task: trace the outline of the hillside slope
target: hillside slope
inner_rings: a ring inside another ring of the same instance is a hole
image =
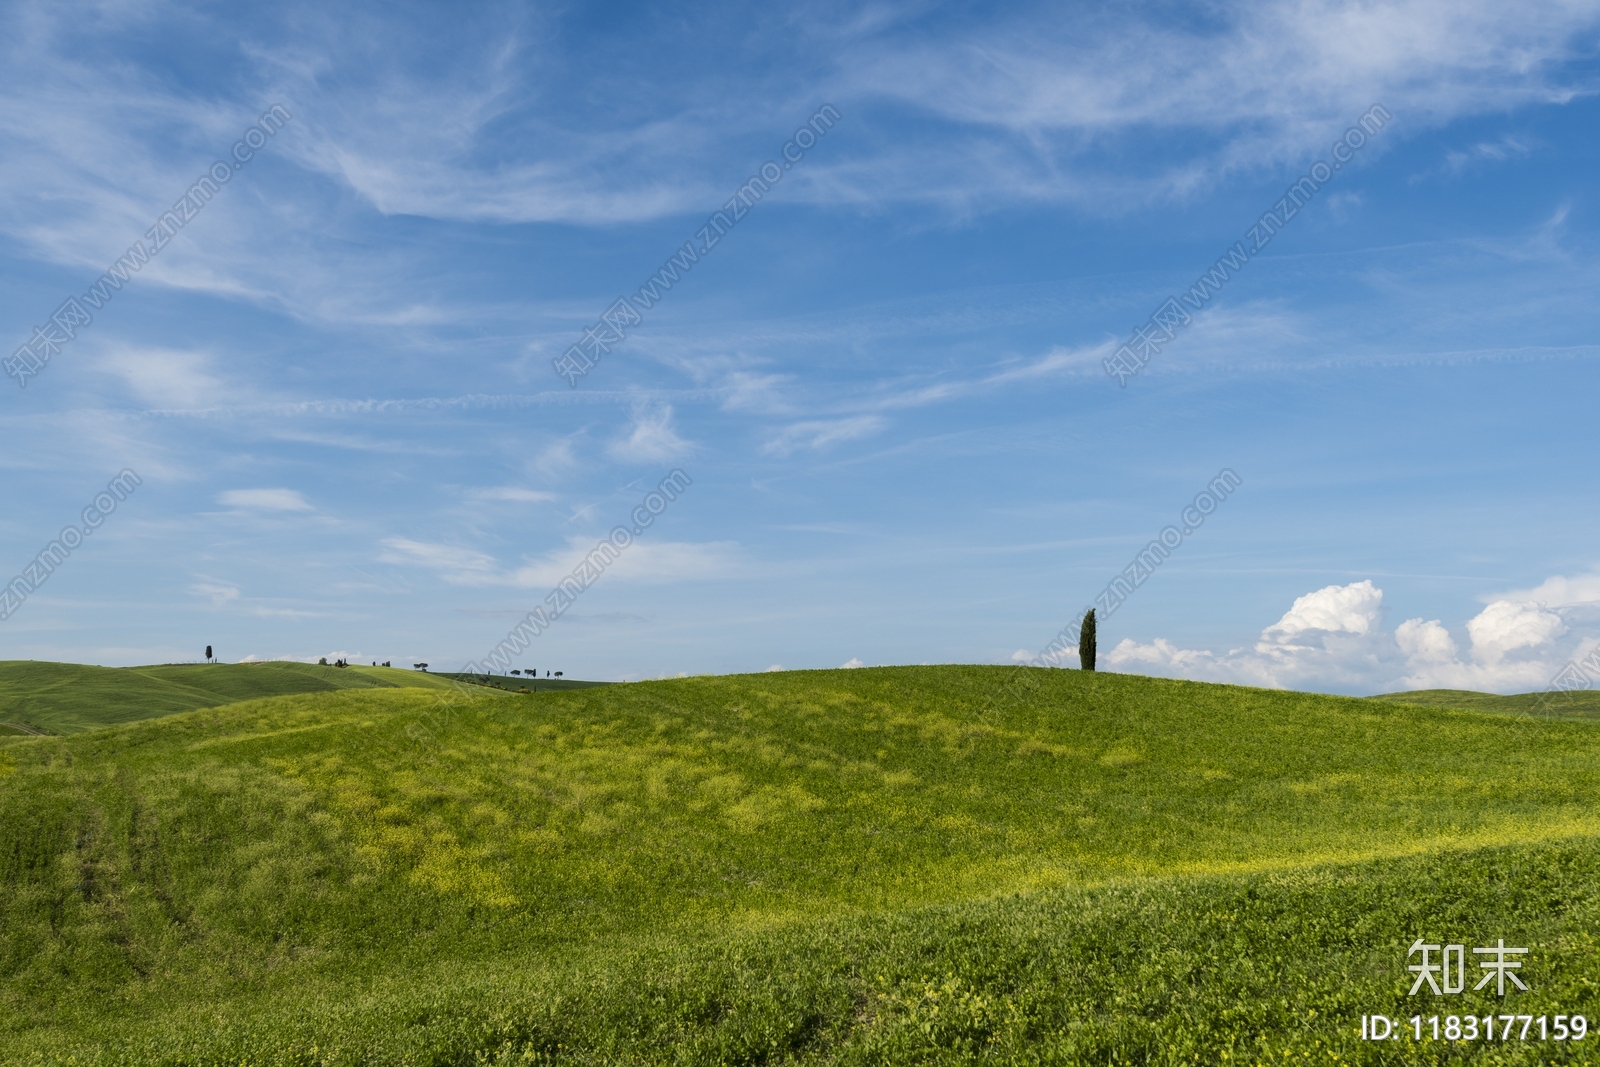
[[[470,684],[482,684],[512,692],[554,692],[608,685],[612,683],[559,678],[514,677],[502,674],[492,674],[488,675],[452,672],[441,672],[430,677]]]
[[[1600,718],[1600,691],[1539,692],[1505,695],[1459,690],[1440,689],[1411,691],[1370,698],[1376,700],[1534,717]]]
[[[64,734],[263,697],[356,688],[407,687],[448,688],[454,683],[422,672],[370,667],[341,668],[280,661],[244,664],[189,664],[118,668],[34,661],[0,661],[0,733],[33,733]]]
[[[1600,732],[1585,723],[1524,721],[1409,705],[1070,671],[945,666],[699,678],[536,695],[373,688],[254,701],[74,736],[0,742],[0,1041],[19,1062],[139,1063],[930,1062],[1219,1062],[1218,1053],[1361,1057],[1357,1016],[1402,1009],[1404,947],[1419,934],[1533,941],[1539,1002],[1564,1012],[1600,1011],[1591,974],[1600,937]],[[1495,1062],[1566,1062],[1567,1046],[1512,1054]]]

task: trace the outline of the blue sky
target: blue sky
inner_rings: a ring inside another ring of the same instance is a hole
[[[453,668],[488,652],[675,468],[693,480],[515,664],[603,680],[852,664],[1029,661],[1225,468],[1243,482],[1100,626],[1101,668],[1363,694],[1424,686],[1531,691],[1600,644],[1594,403],[1600,376],[1596,208],[1600,3],[1271,3],[1125,6],[872,4],[635,6],[433,5],[5,5],[0,123],[0,314],[9,354],[147,234],[217,160],[229,178],[32,379],[4,381],[0,569],[34,587],[0,624],[0,656],[123,664],[192,660],[210,643],[223,659],[336,656]],[[1165,298],[1185,291],[1376,103],[1392,116],[1145,369],[1120,389],[1101,364]],[[620,295],[632,294],[827,103],[841,117],[574,389],[551,366]],[[46,579],[29,565],[124,468],[142,482]],[[230,148],[275,104],[293,116],[236,169]]]

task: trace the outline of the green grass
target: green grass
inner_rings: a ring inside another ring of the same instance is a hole
[[[449,688],[451,681],[421,672],[379,667],[341,668],[279,661],[248,664],[170,665],[122,668],[29,661],[0,661],[0,734],[67,734],[267,696],[325,692],[351,688],[400,687]]]
[[[594,687],[611,683],[559,678],[515,677],[501,674],[483,675],[479,674],[442,672],[432,676],[468,684],[485,685],[511,692],[553,692]]]
[[[1491,694],[1459,690],[1439,689],[1390,694],[1371,699],[1536,717],[1600,718],[1600,691],[1540,692],[1510,695]]]
[[[1600,731],[1583,722],[1512,719],[1433,707],[1069,671],[944,666],[701,678],[533,694],[377,688],[257,700],[67,737],[0,740],[0,1060],[21,1063],[1009,1063],[1582,1062],[1591,1045],[1386,1049],[1357,1041],[1361,1013],[1413,1014],[1404,951],[1415,937],[1532,946],[1520,1011],[1600,1014],[1595,978],[1600,921]],[[1454,1002],[1483,1014],[1492,1004],[1475,994]],[[1020,699],[996,696],[1021,677]]]

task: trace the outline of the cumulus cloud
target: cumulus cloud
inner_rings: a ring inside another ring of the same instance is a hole
[[[864,667],[865,665],[863,661],[856,657],[852,657],[851,659],[841,665],[841,669],[855,669]]]
[[[1445,664],[1457,661],[1457,644],[1439,620],[1425,621],[1419,617],[1403,621],[1396,629],[1395,636],[1397,645],[1410,663],[1419,664]]]
[[[1220,652],[1182,648],[1161,637],[1145,643],[1126,637],[1101,658],[1107,669],[1263,686],[1372,693],[1424,688],[1455,688],[1502,692],[1542,689],[1563,665],[1595,642],[1595,634],[1582,633],[1553,606],[1528,599],[1496,598],[1463,625],[1469,653],[1463,658],[1459,639],[1438,619],[1408,618],[1389,633],[1383,629],[1384,594],[1370,579],[1346,585],[1327,586],[1298,597],[1279,620],[1265,628],[1253,648]],[[1592,590],[1586,579],[1551,578],[1536,589],[1569,605]]]
[[[1346,586],[1329,586],[1297,598],[1288,612],[1275,624],[1263,631],[1257,650],[1266,651],[1270,648],[1307,648],[1299,642],[1321,634],[1335,633],[1360,635],[1370,632],[1381,618],[1382,594],[1369,579]]]
[[[1542,645],[1566,632],[1566,627],[1560,616],[1537,605],[1502,600],[1492,603],[1466,624],[1471,640],[1474,659],[1491,664],[1498,663],[1510,652]]]
[[[1553,608],[1600,605],[1600,570],[1573,577],[1553,576],[1533,588],[1509,592],[1496,599],[1532,602]]]
[[[1396,629],[1395,642],[1405,657],[1405,675],[1387,689],[1450,688],[1493,691],[1528,691],[1545,687],[1571,653],[1559,639],[1569,631],[1560,616],[1533,603],[1497,600],[1464,624],[1470,640],[1470,655],[1465,661],[1459,657],[1455,640],[1438,621],[1408,620]]]
[[[1125,667],[1135,669],[1142,667],[1151,668],[1153,673],[1177,673],[1208,677],[1213,674],[1216,658],[1212,652],[1181,649],[1165,639],[1157,638],[1150,644],[1142,645],[1129,638],[1124,638],[1102,659],[1109,668]]]
[[[227,490],[218,496],[217,501],[226,506],[243,510],[301,512],[315,510],[298,491],[281,488]]]

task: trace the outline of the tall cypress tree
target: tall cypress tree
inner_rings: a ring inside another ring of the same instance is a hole
[[[1079,650],[1081,670],[1095,671],[1096,651],[1096,621],[1094,609],[1090,609],[1084,617],[1080,631]]]

